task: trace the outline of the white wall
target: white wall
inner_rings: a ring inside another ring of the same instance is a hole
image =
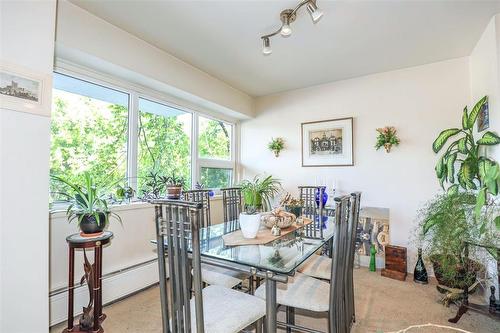
[[[48,273],[49,232],[48,219],[49,118],[36,115],[1,109],[0,114],[0,315],[0,332],[12,333],[19,332],[27,333],[48,331],[49,314],[48,297],[49,278]],[[55,1],[0,1],[0,8],[0,59],[45,75],[52,73],[55,23]],[[44,98],[50,99],[50,91]]]
[[[329,185],[336,179],[340,191],[362,191],[362,206],[390,207],[391,243],[410,247],[409,267],[413,269],[413,246],[408,243],[413,228],[417,210],[423,202],[433,197],[439,188],[434,171],[436,156],[431,149],[432,141],[442,129],[460,124],[462,108],[470,102],[468,57],[452,60],[317,86],[259,98],[256,104],[257,118],[241,123],[241,162],[245,176],[261,173],[269,173],[282,179],[285,190],[297,194],[297,185],[314,185],[316,178],[323,179]],[[301,167],[301,122],[332,119],[354,116],[354,167],[319,167],[307,168]],[[402,143],[388,154],[374,149],[376,129],[387,125],[396,126]],[[265,147],[272,137],[284,137],[287,147],[277,159]]]
[[[153,46],[125,31],[120,29],[65,0],[61,0],[58,5],[56,47],[57,56],[91,68],[98,69],[110,74],[122,76],[137,83],[153,86],[157,90],[162,90],[174,96],[194,102],[206,108],[239,117],[251,117],[253,113],[253,101],[251,97],[225,83]]]

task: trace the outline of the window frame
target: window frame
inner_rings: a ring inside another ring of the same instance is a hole
[[[232,169],[231,183],[235,183],[237,176],[236,158],[237,154],[237,136],[238,124],[236,120],[227,118],[222,115],[215,115],[197,105],[192,105],[167,94],[144,86],[135,84],[109,75],[58,60],[52,72],[60,74],[125,93],[129,95],[128,108],[127,154],[126,176],[127,183],[136,191],[133,200],[138,201],[137,185],[138,165],[138,149],[139,139],[138,135],[139,117],[139,99],[141,98],[173,108],[191,114],[191,188],[194,189],[196,184],[200,181],[201,167]],[[221,121],[231,126],[231,151],[229,160],[202,158],[198,157],[198,125],[200,116],[212,120]]]

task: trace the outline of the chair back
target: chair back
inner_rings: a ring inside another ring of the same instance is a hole
[[[323,230],[322,226],[324,213],[324,208],[322,199],[325,191],[326,186],[299,186],[299,197],[303,202],[302,211],[302,215],[311,219],[315,222],[310,224],[305,228],[306,234],[310,237],[314,238],[318,237],[323,238]],[[317,204],[316,198],[319,199]]]
[[[222,188],[221,190],[223,198],[223,210],[224,222],[230,222],[237,221],[242,210],[242,197],[241,188],[237,187],[232,187],[228,188]]]
[[[347,281],[347,294],[346,298],[347,308],[346,315],[347,315],[346,319],[349,324],[352,324],[355,320],[354,288],[353,272],[354,266],[354,262],[356,247],[355,243],[356,241],[356,235],[359,218],[360,204],[361,192],[355,192],[351,194],[351,204],[350,217],[348,225],[348,232],[349,242],[347,252],[348,256],[348,260]]]
[[[347,253],[349,241],[348,224],[350,218],[351,204],[351,196],[335,197],[335,210],[334,233],[332,252],[332,266],[330,286],[330,293],[329,297],[330,307],[328,324],[330,333],[344,333],[349,332],[350,326],[346,320],[347,316],[346,311],[347,311],[345,303],[346,295],[346,279],[349,259]]]
[[[203,208],[201,203],[197,203],[175,200],[151,200],[155,207],[157,243],[160,283],[160,292],[163,328],[163,333],[175,332],[180,333],[192,333],[192,328],[190,299],[191,301],[191,286],[194,290],[196,327],[193,331],[200,333],[204,332],[202,289],[199,232]],[[188,254],[191,249],[192,257],[193,280],[191,280],[191,267]],[[166,277],[167,264],[170,279],[168,285]],[[172,317],[169,322],[169,309]],[[169,253],[165,260],[165,252]]]
[[[203,207],[202,216],[203,220],[200,226],[204,228],[210,226],[211,226],[211,216],[210,211],[211,207],[210,196],[210,190],[202,189],[194,190],[184,191],[184,200],[192,202],[201,203]]]

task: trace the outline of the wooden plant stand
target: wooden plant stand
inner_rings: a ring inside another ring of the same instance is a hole
[[[101,284],[102,274],[102,247],[110,242],[113,236],[113,232],[105,231],[101,236],[89,238],[82,237],[79,233],[68,236],[66,239],[69,249],[69,264],[68,287],[68,311],[67,328],[63,329],[63,333],[83,333],[81,332],[103,333],[104,331],[101,324],[107,316],[102,313],[102,288]],[[87,306],[83,308],[83,313],[80,317],[78,325],[74,325],[74,257],[75,249],[82,249],[84,254],[84,275],[81,279],[80,284],[87,283],[89,291],[89,302]],[[86,250],[94,249],[94,263],[92,264],[88,261]]]

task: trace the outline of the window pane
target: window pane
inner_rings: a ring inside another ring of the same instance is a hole
[[[183,177],[185,181],[185,188],[191,188],[191,123],[192,115],[172,107],[145,99],[139,98],[139,129],[138,152],[138,192],[139,196],[152,191],[151,187],[148,183],[148,175],[152,172],[156,173],[160,176],[170,176],[174,173],[176,177]]]
[[[232,169],[214,168],[205,167],[201,167],[201,172],[200,176],[201,184],[206,188],[217,189],[231,186],[232,180]]]
[[[205,118],[200,116],[199,119],[198,144],[199,156],[201,158],[206,158],[230,160],[231,158],[231,149],[232,125],[226,123],[221,121]]]
[[[54,82],[51,129],[50,173],[61,177],[71,182],[81,181],[84,171],[90,172],[100,186],[105,186],[125,178],[126,174],[128,118],[128,94],[61,74],[54,73]],[[53,200],[65,199],[56,193],[64,188],[59,182],[51,181],[50,186]]]

